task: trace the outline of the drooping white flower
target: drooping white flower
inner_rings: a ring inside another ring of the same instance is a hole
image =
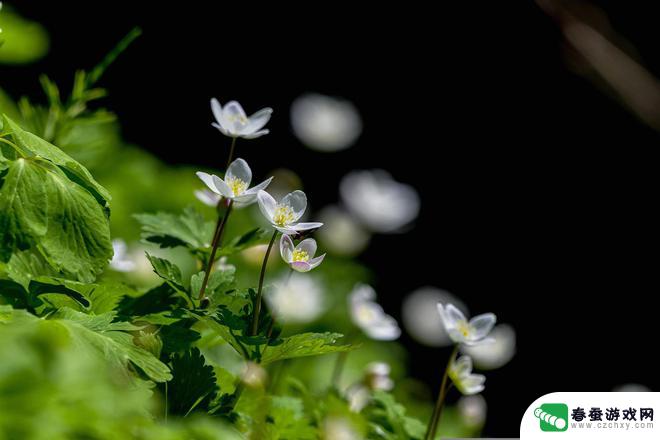
[[[291,122],[294,133],[302,143],[314,150],[328,152],[343,150],[354,144],[362,130],[362,124],[361,117],[352,102],[315,93],[302,95],[293,102],[291,108]]]
[[[371,234],[356,221],[353,217],[338,206],[329,206],[322,209],[319,214],[319,219],[324,223],[324,227],[318,231],[318,237],[326,250],[331,253],[347,256],[352,256],[357,254],[364,250],[369,242]]]
[[[225,135],[234,138],[240,137],[247,139],[251,139],[259,137],[269,133],[268,129],[262,129],[269,120],[273,111],[271,108],[265,108],[260,110],[248,117],[240,104],[235,101],[230,101],[223,107],[217,99],[213,98],[211,101],[211,106],[213,114],[216,120],[212,125]]]
[[[284,278],[275,283],[274,288],[265,295],[265,299],[273,310],[278,320],[286,323],[299,324],[311,322],[321,315],[326,309],[325,292],[321,283],[313,276],[305,276],[295,273],[288,280]]]
[[[119,272],[131,272],[137,267],[137,263],[129,257],[127,250],[127,245],[125,241],[121,239],[114,239],[112,241],[113,253],[114,251],[113,257],[109,264],[112,269]]]
[[[401,331],[395,319],[385,313],[382,307],[376,303],[376,293],[371,286],[364,284],[357,284],[349,296],[349,310],[353,323],[358,326],[361,330],[371,338],[377,340],[395,340],[400,336]]]
[[[472,359],[468,356],[461,356],[458,360],[454,360],[449,366],[448,375],[458,390],[465,395],[470,395],[477,394],[484,390],[485,386],[484,385],[486,378],[485,376],[477,374],[472,374]]]
[[[490,335],[493,341],[490,343],[480,344],[472,346],[464,346],[460,349],[463,353],[468,355],[472,358],[475,365],[481,369],[490,370],[502,367],[512,359],[516,351],[516,334],[514,328],[506,324],[502,324],[494,327]]]
[[[214,192],[207,188],[202,189],[194,191],[194,194],[197,199],[204,204],[210,207],[216,207],[220,201],[222,197]]]
[[[380,170],[368,171],[354,171],[345,176],[340,183],[340,193],[343,201],[354,216],[368,228],[375,232],[384,233],[393,233],[412,222],[418,215],[420,208],[420,199],[416,190],[409,185],[397,182],[386,171]]]
[[[491,313],[482,314],[472,318],[469,322],[463,313],[452,304],[447,304],[445,308],[442,304],[438,303],[437,308],[447,333],[454,343],[458,344],[471,345],[487,342],[492,342],[492,339],[486,339],[496,322],[496,316]]]
[[[257,198],[257,193],[267,187],[271,181],[272,177],[253,187],[249,188],[252,178],[252,173],[250,168],[244,160],[239,158],[233,161],[229,166],[225,174],[224,180],[217,176],[202,172],[196,172],[197,176],[204,182],[211,191],[218,195],[234,201],[236,207],[243,207],[251,204],[255,202]]]
[[[324,223],[312,222],[307,222],[295,223],[301,218],[305,211],[307,206],[307,201],[305,193],[299,190],[294,191],[284,196],[279,203],[267,192],[262,190],[258,192],[257,196],[259,207],[262,213],[266,218],[276,229],[284,234],[296,234],[303,231],[307,231],[320,228]]]
[[[311,238],[303,239],[296,247],[289,235],[284,234],[281,238],[280,243],[280,253],[283,260],[294,270],[298,272],[307,272],[320,265],[324,258],[325,254],[314,258],[317,248],[317,244],[315,240]]]
[[[407,333],[417,341],[425,345],[433,347],[441,347],[453,345],[453,343],[446,331],[442,320],[437,311],[436,305],[440,303],[444,304],[451,303],[467,314],[467,308],[456,296],[445,290],[430,286],[424,286],[417,289],[405,297],[402,304],[402,321]]]

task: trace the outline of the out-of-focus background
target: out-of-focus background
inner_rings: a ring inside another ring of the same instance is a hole
[[[474,314],[493,311],[506,326],[497,329],[503,343],[482,356],[482,365],[491,368],[483,395],[488,403],[485,436],[517,436],[522,411],[539,395],[558,390],[607,391],[629,383],[660,389],[653,349],[658,335],[655,304],[658,243],[656,197],[660,151],[659,31],[651,4],[566,2],[461,2],[438,5],[409,4],[358,9],[355,4],[245,6],[200,2],[137,6],[136,2],[81,3],[12,1],[13,11],[34,22],[23,42],[33,58],[22,58],[21,46],[0,54],[0,93],[43,101],[38,75],[44,73],[67,90],[77,68],[90,68],[136,24],[144,33],[109,69],[99,83],[111,94],[101,104],[118,115],[124,140],[140,146],[168,164],[222,170],[229,142],[213,128],[208,99],[239,100],[249,114],[265,106],[274,107],[269,136],[238,143],[238,155],[250,162],[255,176],[275,175],[283,187],[302,187],[308,195],[312,217],[328,225],[319,239],[322,249],[339,258],[360,260],[371,272],[369,277],[385,310],[401,321],[403,343],[409,353],[405,361],[411,375],[437,390],[448,352],[432,304],[453,297]],[[100,180],[113,192],[112,179],[139,179],[141,174],[157,173],[159,168],[133,170],[126,160]],[[137,224],[112,224],[126,241],[137,240]],[[150,208],[115,204],[113,216]],[[179,177],[163,173],[163,187],[170,188]],[[89,161],[100,163],[106,160],[101,152]]]

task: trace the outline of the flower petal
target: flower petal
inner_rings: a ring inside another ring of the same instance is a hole
[[[216,98],[212,98],[211,101],[211,106],[212,112],[219,126],[220,124],[221,126],[223,118],[222,107],[220,103]]]
[[[266,191],[260,190],[257,194],[257,198],[259,207],[263,215],[271,222],[272,222],[273,217],[277,203],[275,199],[268,193]]]
[[[311,270],[312,269],[311,265],[307,262],[301,261],[296,261],[298,262],[294,262],[290,263],[290,267],[294,270],[298,272],[307,272]]]
[[[306,231],[310,230],[317,229],[323,226],[323,223],[315,222],[302,222],[304,223],[299,223],[292,225],[288,227],[294,231]]]
[[[294,217],[291,223],[293,223],[300,219],[304,213],[307,206],[307,199],[304,191],[297,190],[288,194],[281,200],[281,204],[287,205],[291,207],[294,213]]]
[[[324,258],[326,254],[323,254],[319,256],[308,261],[312,269],[320,265]]]
[[[454,376],[458,378],[462,378],[468,376],[472,372],[473,366],[472,360],[470,356],[464,355],[454,362],[451,368]]]
[[[471,331],[470,339],[474,341],[479,341],[485,338],[490,332],[494,326],[496,322],[496,316],[491,313],[485,313],[477,316],[471,319],[469,323]]]
[[[294,249],[294,244],[292,240],[289,236],[284,234],[280,240],[280,253],[283,260],[287,263],[291,263],[293,256],[292,254]]]
[[[401,331],[396,320],[389,315],[383,314],[380,320],[376,323],[368,327],[363,329],[369,337],[376,340],[389,341],[397,339],[401,335]]]
[[[273,178],[274,177],[269,177],[269,178],[257,185],[247,190],[243,193],[243,195],[248,194],[255,194],[264,189],[269,185]]]
[[[263,130],[261,130],[254,133],[241,135],[242,138],[247,139],[252,139],[260,137],[269,133],[269,130],[267,129]]]
[[[473,374],[461,379],[460,383],[456,384],[459,389],[463,394],[468,395],[478,394],[485,389],[485,385],[486,377],[482,375],[477,374]]]
[[[256,112],[248,118],[249,120],[248,124],[243,130],[242,134],[252,134],[258,131],[265,126],[271,117],[273,110],[272,108],[265,108]]]
[[[247,124],[248,122],[247,117],[241,105],[236,101],[229,101],[224,107],[222,111],[223,120],[220,124],[231,133],[235,135],[239,135]]]
[[[226,129],[219,124],[217,123],[212,123],[211,125],[217,129],[223,134],[227,136],[232,136]]]
[[[233,192],[230,187],[226,184],[226,182],[217,176],[216,175],[212,175],[213,183],[214,185],[217,189],[219,193],[220,194],[227,198],[232,199],[233,197]]]
[[[225,179],[228,180],[231,178],[235,178],[239,179],[244,182],[249,186],[251,182],[252,176],[251,170],[246,161],[241,158],[236,158],[228,167],[225,175]]]
[[[215,193],[208,189],[201,190],[194,190],[194,194],[197,199],[204,204],[211,207],[216,207],[220,200],[221,200],[221,196]]]
[[[215,184],[213,178],[214,176],[204,172],[199,171],[201,172],[196,172],[196,174],[207,186],[210,190],[217,194],[221,194]]]
[[[300,250],[306,252],[309,257],[314,257],[315,254],[317,249],[317,245],[316,241],[312,238],[307,238],[299,243],[295,248],[296,250]]]

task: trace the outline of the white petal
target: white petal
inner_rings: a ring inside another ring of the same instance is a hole
[[[301,273],[310,271],[312,269],[311,265],[307,262],[302,261],[298,261],[296,262],[292,262],[290,263],[290,267],[294,270]]]
[[[254,139],[260,137],[269,133],[269,130],[267,129],[263,130],[261,130],[254,133],[249,134],[241,135],[242,138],[247,139]]]
[[[221,195],[221,194],[215,184],[213,178],[214,176],[204,172],[197,172],[196,174],[207,186],[210,190],[217,194]]]
[[[226,129],[219,124],[215,123],[210,124],[217,129],[223,134],[227,136],[232,136]]]
[[[222,112],[223,118],[221,125],[231,133],[235,135],[239,135],[247,124],[247,117],[241,105],[236,101],[229,101],[224,107]]]
[[[461,311],[452,304],[447,304],[445,308],[445,318],[446,320],[445,325],[448,329],[457,327],[458,323],[465,322],[467,323],[467,319]]]
[[[317,249],[317,244],[315,240],[311,238],[307,238],[299,243],[295,248],[296,250],[300,250],[306,252],[309,257],[314,257],[315,254]]]
[[[264,108],[255,113],[248,118],[249,120],[248,125],[244,129],[242,134],[252,134],[258,131],[266,125],[270,118],[273,111],[271,108]]]
[[[281,238],[280,243],[280,253],[282,258],[286,263],[290,263],[293,257],[292,255],[294,248],[294,244],[292,240],[288,235],[284,234]]]
[[[490,312],[485,314],[479,315],[471,319],[469,323],[471,331],[470,339],[474,341],[478,341],[484,339],[490,332],[494,326],[496,322],[496,316]]]
[[[269,177],[269,178],[257,185],[245,191],[243,194],[254,194],[256,195],[259,191],[264,189],[269,185],[273,178],[274,177]]]
[[[485,384],[486,377],[482,375],[474,374],[463,378],[457,386],[462,393],[466,395],[470,395],[477,394],[485,389],[484,383]]]
[[[257,198],[259,207],[262,213],[268,220],[272,222],[273,217],[277,203],[273,197],[265,191],[262,190],[257,193]]]
[[[221,199],[221,196],[215,193],[208,189],[204,189],[202,190],[194,190],[194,194],[197,199],[204,204],[211,207],[216,207]]]
[[[323,254],[319,256],[308,261],[312,269],[316,267],[321,264],[322,260],[323,261],[326,254]]]
[[[211,101],[211,106],[212,112],[219,126],[222,122],[222,107],[220,103],[216,98],[212,98]]]
[[[234,203],[234,208],[241,208],[246,207],[252,204],[257,201],[257,193],[244,193],[239,196],[233,197]]]
[[[292,225],[290,225],[290,230],[291,228],[294,232],[301,231],[306,231],[310,230],[317,229],[323,226],[323,223],[315,222],[302,222],[304,223],[299,223]]]
[[[252,173],[250,168],[245,160],[238,158],[231,163],[227,169],[225,176],[225,179],[228,180],[231,178],[237,178],[244,182],[249,186],[251,182],[252,178]]]
[[[470,356],[463,356],[456,360],[452,366],[452,373],[456,376],[454,377],[460,378],[465,377],[471,373],[473,368],[472,360]]]
[[[365,333],[371,338],[376,340],[389,341],[397,339],[401,335],[401,331],[395,319],[388,315],[384,315],[379,322],[364,329]]]
[[[220,194],[227,198],[233,198],[233,192],[229,186],[222,179],[215,175],[212,176],[214,186],[216,187],[219,193]]]
[[[281,200],[281,204],[290,206],[293,209],[294,217],[291,223],[296,222],[304,214],[307,204],[307,199],[304,191],[297,190],[288,194]]]

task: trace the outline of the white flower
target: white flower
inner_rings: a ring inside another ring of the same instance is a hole
[[[390,378],[391,369],[389,364],[382,362],[372,362],[366,366],[366,376],[365,381],[368,387],[372,390],[381,390],[388,391],[392,390],[394,386],[394,381]]]
[[[279,203],[267,192],[262,190],[257,195],[259,207],[262,213],[266,218],[276,229],[284,234],[296,234],[302,231],[306,231],[319,228],[324,224],[319,222],[295,223],[301,218],[305,211],[307,206],[307,201],[305,193],[299,190],[294,191],[284,196]]]
[[[273,110],[270,108],[265,108],[260,110],[248,118],[243,109],[239,103],[235,101],[228,102],[223,108],[218,100],[214,98],[211,101],[212,111],[216,120],[212,125],[225,135],[234,138],[240,137],[247,139],[251,139],[259,137],[269,133],[267,129],[262,130],[270,118]]]
[[[280,253],[284,261],[294,270],[298,272],[307,272],[320,265],[324,258],[325,254],[314,258],[317,249],[317,245],[315,240],[311,238],[303,239],[296,247],[289,235],[284,234],[281,238],[280,243]]]
[[[483,426],[486,419],[487,409],[487,405],[486,401],[482,395],[471,395],[469,396],[462,396],[457,403],[457,407],[462,419],[468,426],[473,427]]]
[[[288,280],[282,279],[275,286],[265,297],[270,307],[273,309],[277,319],[287,323],[307,323],[313,321],[323,313],[326,308],[325,293],[322,286],[314,276],[303,276],[296,273],[291,276]]]
[[[433,347],[441,347],[453,345],[452,341],[444,328],[443,322],[437,311],[436,305],[439,303],[451,303],[463,311],[468,311],[464,304],[448,291],[430,286],[425,286],[417,289],[405,298],[402,305],[402,321],[407,333],[417,341],[425,345]]]
[[[291,107],[291,121],[294,134],[308,147],[315,150],[327,152],[339,151],[347,148],[354,144],[362,130],[362,123],[359,113],[352,103],[344,100],[318,94],[305,94],[294,101]]]
[[[112,241],[113,253],[114,251],[113,257],[109,264],[112,269],[119,272],[128,272],[132,271],[137,267],[137,263],[130,258],[127,252],[127,246],[124,240],[120,239],[115,239]]]
[[[469,322],[461,311],[452,304],[447,304],[446,309],[442,304],[438,303],[437,308],[447,333],[451,339],[457,344],[474,345],[485,342],[492,342],[492,339],[486,339],[496,322],[496,316],[491,313],[482,314],[472,318]]]
[[[197,199],[204,204],[210,207],[216,207],[222,198],[223,197],[206,188],[203,189],[194,191],[194,194]]]
[[[357,284],[349,296],[349,311],[353,322],[372,339],[379,340],[395,340],[400,336],[401,331],[395,319],[385,313],[380,305],[375,302],[376,297],[376,293],[371,286],[364,284]]]
[[[468,356],[461,356],[458,360],[454,360],[451,364],[449,368],[448,374],[457,389],[464,395],[471,395],[479,393],[484,390],[485,376],[476,374],[472,374],[472,359]]]
[[[471,356],[475,365],[481,369],[491,370],[502,367],[512,359],[516,351],[516,334],[514,329],[510,325],[502,324],[493,328],[491,335],[493,340],[492,343],[480,344],[473,346],[462,346],[461,351],[465,354]]]
[[[257,193],[268,186],[272,179],[272,177],[253,187],[249,188],[252,178],[252,172],[248,165],[244,160],[239,158],[233,161],[229,166],[225,174],[224,180],[215,175],[211,175],[203,172],[196,172],[197,176],[204,182],[211,191],[218,195],[234,201],[237,207],[243,207],[251,204],[255,202],[257,198]]]
[[[420,199],[416,190],[411,186],[397,182],[386,171],[380,170],[372,171],[354,171],[345,176],[340,183],[340,193],[343,201],[354,216],[367,227],[373,231],[383,233],[390,233],[395,232],[413,221],[418,215],[420,208]]]
[[[342,209],[336,206],[329,206],[322,209],[319,215],[319,219],[324,223],[324,227],[318,231],[318,237],[325,249],[332,253],[348,256],[356,255],[365,249],[370,239],[370,233],[366,230],[350,215]]]

